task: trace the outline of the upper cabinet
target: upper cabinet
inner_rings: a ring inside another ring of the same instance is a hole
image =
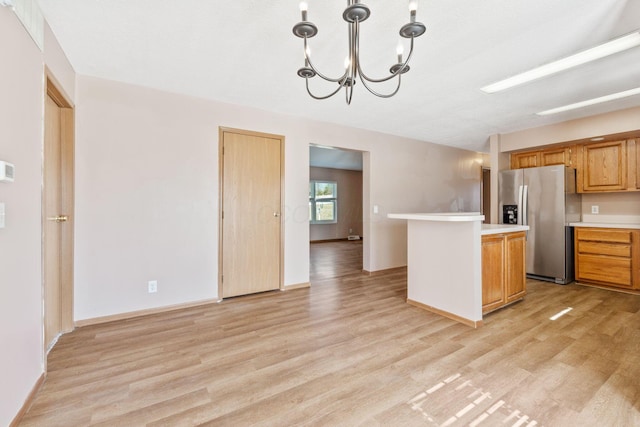
[[[576,150],[574,145],[565,147],[545,149],[540,152],[541,158],[541,166],[562,165],[571,167],[575,167],[575,154]]]
[[[640,190],[640,140],[635,140],[633,146],[633,148],[636,154],[635,172],[633,175],[635,176],[636,180],[636,190]]]
[[[599,191],[618,191],[627,189],[627,140],[586,144],[582,145],[582,158],[581,177],[578,173],[578,191],[588,192]]]
[[[518,169],[536,167],[541,166],[540,156],[540,152],[536,151],[535,152],[531,152],[515,153],[511,155],[511,169]]]
[[[624,191],[640,191],[640,150],[638,146],[638,139],[621,139],[621,140],[597,142],[589,142],[550,148],[539,149],[511,154],[511,169],[556,165],[563,165],[576,168],[577,173],[577,192],[582,193]]]
[[[564,165],[574,167],[575,161],[575,146],[567,146],[565,147],[557,147],[525,152],[515,153],[511,154],[511,169],[518,169],[543,166],[560,165]]]

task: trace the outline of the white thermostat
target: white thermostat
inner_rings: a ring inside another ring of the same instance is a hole
[[[13,164],[7,162],[1,161],[0,162],[0,182],[12,182],[14,181],[15,173],[15,168]]]

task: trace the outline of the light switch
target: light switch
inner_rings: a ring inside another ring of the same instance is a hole
[[[0,203],[0,229],[5,228],[5,203]]]
[[[378,205],[374,205],[373,208],[373,212],[374,214],[378,214],[379,213],[379,209]]]

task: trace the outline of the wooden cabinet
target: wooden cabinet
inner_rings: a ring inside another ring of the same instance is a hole
[[[568,146],[564,147],[545,149],[540,152],[541,160],[541,166],[562,165],[571,167],[575,167],[575,146]]]
[[[563,165],[575,168],[577,177],[576,187],[578,193],[594,193],[628,191],[640,191],[640,149],[638,139],[621,140],[594,142],[588,142],[516,153],[511,153],[511,169],[516,169],[542,166]]]
[[[578,191],[582,190],[582,192],[627,190],[627,159],[626,150],[627,140],[585,144],[582,147],[582,162],[581,173],[578,174]]]
[[[515,153],[511,154],[511,169],[517,169],[535,167],[557,165],[564,165],[572,167],[575,167],[576,147],[572,145],[572,146],[557,147],[525,152]]]
[[[636,139],[633,143],[633,149],[636,153],[636,162],[633,174],[629,174],[631,177],[631,175],[635,176],[636,180],[636,190],[640,190],[640,139]]]
[[[514,233],[483,235],[482,240],[482,295],[483,313],[488,313],[523,298],[526,292],[525,254],[526,242],[526,232],[515,232]]]
[[[575,275],[577,281],[604,286],[632,290],[640,290],[640,230],[626,229],[592,228],[577,227],[575,231]]]
[[[537,167],[541,166],[541,159],[540,152],[536,151],[532,152],[515,153],[511,155],[511,169],[520,169],[524,168]]]

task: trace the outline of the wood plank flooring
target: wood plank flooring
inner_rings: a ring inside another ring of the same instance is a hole
[[[361,239],[354,241],[342,241],[310,243],[310,283],[316,283],[324,279],[346,276],[352,274],[360,274],[363,270],[363,243]]]
[[[194,425],[265,426],[640,426],[640,297],[576,285],[564,286],[530,280],[525,300],[485,317],[485,326],[476,330],[406,304],[406,272],[395,272],[373,276],[353,272],[341,277],[320,279],[310,288],[240,297],[215,304],[78,329],[62,337],[49,356],[48,378],[21,426],[190,426]],[[549,318],[569,306],[572,310],[553,322]]]

